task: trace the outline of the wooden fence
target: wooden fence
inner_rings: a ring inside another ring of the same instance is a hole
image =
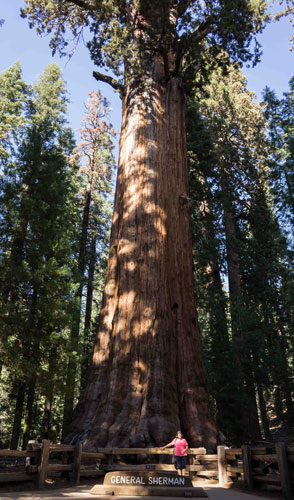
[[[218,460],[219,482],[221,486],[239,478],[243,479],[245,489],[252,490],[267,485],[272,485],[280,488],[285,499],[294,499],[294,444],[287,445],[283,442],[278,442],[274,445],[256,446],[243,445],[241,448],[233,449],[226,448],[223,446],[218,446]]]
[[[78,485],[81,476],[103,476],[107,471],[140,470],[151,470],[174,471],[174,465],[170,463],[164,463],[164,455],[173,455],[173,449],[147,448],[99,448],[96,453],[84,452],[80,443],[74,446],[68,445],[56,445],[47,440],[43,440],[41,445],[35,442],[30,443],[27,450],[0,450],[0,462],[2,466],[0,474],[0,482],[21,481],[34,481],[38,488],[42,488],[47,477],[61,473],[70,477]],[[293,500],[294,468],[294,446],[280,442],[272,445],[254,447],[245,444],[240,448],[228,448],[218,445],[217,454],[207,454],[205,448],[189,448],[189,472],[195,480],[218,481],[222,485],[241,479],[246,489],[251,490],[264,485],[274,485],[280,487],[285,498]],[[136,463],[136,455],[151,455],[156,463]],[[134,463],[129,465],[127,455]],[[12,467],[11,460],[16,462]]]
[[[59,472],[72,475],[74,482],[78,484],[81,476],[87,476],[104,475],[103,471],[98,469],[96,463],[92,466],[82,464],[83,459],[95,461],[105,458],[105,455],[101,453],[91,453],[83,452],[81,443],[75,446],[67,445],[57,445],[52,443],[48,440],[43,440],[41,445],[35,444],[29,445],[27,450],[0,450],[0,458],[2,465],[0,475],[0,482],[31,481],[35,482],[38,489],[44,486],[46,478],[54,473]],[[5,467],[5,460],[9,459],[10,465]],[[11,458],[16,459],[12,465]],[[61,463],[57,462],[61,459]],[[2,471],[6,468],[5,472]]]

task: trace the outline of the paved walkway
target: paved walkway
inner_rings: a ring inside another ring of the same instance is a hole
[[[18,492],[4,493],[0,492],[0,500],[96,500],[110,500],[114,498],[109,496],[94,496],[89,493],[89,487],[85,486],[80,486],[73,488],[66,488],[59,490],[28,492]],[[204,488],[208,495],[209,499],[216,500],[251,500],[272,499],[273,497],[258,496],[242,492],[235,489],[223,488],[214,485],[210,485],[204,487]],[[140,500],[140,498],[147,500],[168,500],[168,497],[125,497],[116,497],[116,499],[122,500],[135,499]],[[172,500],[176,500],[174,497]]]

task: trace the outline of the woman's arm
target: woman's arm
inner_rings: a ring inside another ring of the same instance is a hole
[[[163,449],[167,448],[173,446],[174,446],[174,439],[173,441],[162,447],[160,448]]]
[[[183,449],[181,453],[183,454],[187,452],[188,450],[188,445],[187,445],[184,450]]]

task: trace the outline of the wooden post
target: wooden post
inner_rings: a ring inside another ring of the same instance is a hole
[[[277,442],[275,445],[277,455],[278,465],[280,476],[282,491],[283,497],[287,499],[294,499],[292,488],[291,480],[290,476],[288,460],[287,459],[286,446],[284,442]]]
[[[37,481],[37,487],[41,489],[44,485],[46,477],[48,461],[49,460],[50,448],[50,440],[43,440],[42,443],[40,461],[38,468]]]
[[[112,465],[114,461],[112,449],[110,449],[110,453],[107,456],[107,464]]]
[[[26,472],[31,472],[32,468],[32,466],[36,466],[39,462],[39,457],[26,457],[26,464],[25,468]],[[40,444],[35,440],[29,440],[27,444],[26,450],[29,451],[33,451],[40,450]]]
[[[80,481],[80,470],[81,466],[82,450],[82,445],[81,443],[77,443],[75,447],[74,455],[73,460],[73,479],[76,485],[78,485]]]
[[[244,486],[247,490],[251,491],[254,487],[254,484],[252,470],[251,450],[249,445],[243,445],[242,448],[243,461],[244,479]]]
[[[226,459],[225,450],[225,446],[217,446],[217,453],[218,469],[218,473],[219,485],[221,486],[225,485],[228,481],[227,480]]]
[[[188,467],[187,472],[189,477],[192,479],[191,467],[189,466],[193,465],[193,460],[194,456],[192,455],[188,455],[188,461],[187,459]]]

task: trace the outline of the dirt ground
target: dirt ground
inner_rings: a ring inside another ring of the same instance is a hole
[[[100,500],[109,500],[113,497],[91,495],[90,491],[93,485],[98,481],[88,481],[78,486],[73,486],[72,484],[65,482],[63,484],[57,483],[47,484],[45,489],[41,490],[33,490],[31,485],[27,484],[6,486],[0,485],[0,500],[77,500],[93,500],[96,498]],[[210,500],[259,500],[263,499],[276,500],[281,500],[283,496],[278,492],[272,492],[256,491],[252,494],[236,488],[220,488],[217,484],[213,485],[201,484],[197,482],[197,486],[202,486],[207,493]],[[141,497],[145,500],[159,500],[164,498],[168,500],[169,497],[156,497]],[[117,500],[140,499],[140,497],[116,497]]]

